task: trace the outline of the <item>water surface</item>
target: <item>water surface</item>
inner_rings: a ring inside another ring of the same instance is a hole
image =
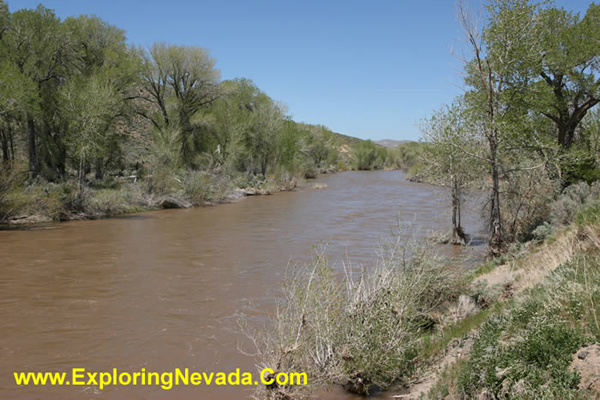
[[[315,245],[326,243],[330,259],[340,261],[347,257],[355,263],[371,264],[378,243],[394,229],[399,213],[423,235],[429,230],[448,227],[449,216],[443,189],[405,181],[401,171],[349,172],[319,177],[318,182],[328,186],[320,190],[312,189],[312,181],[301,191],[245,199],[236,203],[195,209],[159,211],[97,221],[82,221],[49,225],[53,229],[0,231],[0,399],[82,399],[176,399],[195,398],[228,399],[249,396],[254,389],[235,387],[180,387],[165,391],[152,387],[108,387],[101,391],[96,387],[16,387],[13,378],[14,371],[69,371],[73,367],[83,367],[90,371],[109,371],[116,367],[122,371],[171,371],[178,367],[198,371],[255,371],[254,360],[238,352],[237,345],[241,339],[237,324],[240,314],[246,314],[251,324],[258,326],[267,321],[279,294],[286,263],[309,261]],[[477,212],[466,212],[463,218],[467,232],[480,233]],[[447,255],[457,255],[457,248],[444,249]],[[341,392],[334,391],[332,397],[342,396]]]

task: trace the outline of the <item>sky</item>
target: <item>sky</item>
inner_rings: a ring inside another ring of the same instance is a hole
[[[462,93],[461,63],[454,55],[463,45],[460,28],[455,18],[455,2],[451,0],[266,0],[42,0],[43,5],[54,10],[60,18],[83,14],[96,15],[111,24],[125,30],[129,43],[148,47],[157,40],[171,44],[199,46],[209,50],[223,79],[242,77],[249,78],[271,97],[287,105],[290,114],[296,121],[324,125],[337,132],[365,139],[417,140],[420,136],[417,123]],[[556,0],[556,5],[584,13],[591,1],[579,0]],[[11,12],[21,8],[35,8],[41,0],[7,0]],[[481,0],[473,0],[473,8],[481,7]]]

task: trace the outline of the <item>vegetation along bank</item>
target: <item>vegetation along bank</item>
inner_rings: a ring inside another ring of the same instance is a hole
[[[155,42],[149,49],[127,45],[124,31],[92,15],[59,19],[52,10],[40,5],[35,10],[24,9],[9,13],[6,2],[0,1],[0,144],[2,152],[0,170],[0,222],[18,223],[93,218],[158,208],[186,207],[224,202],[246,195],[295,189],[304,178],[313,178],[319,173],[353,169],[397,168],[405,166],[401,152],[334,132],[323,126],[295,122],[289,115],[285,105],[272,99],[247,78],[221,80],[215,61],[206,49]]]

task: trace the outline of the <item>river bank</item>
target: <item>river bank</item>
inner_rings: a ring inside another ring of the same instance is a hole
[[[307,372],[317,388],[335,384],[358,394],[405,399],[500,398],[597,398],[600,394],[598,362],[600,355],[600,186],[581,183],[566,190],[552,206],[551,220],[536,229],[533,240],[515,244],[503,255],[471,269],[459,265],[447,265],[445,257],[437,258],[430,245],[416,240],[401,240],[381,246],[374,267],[335,280],[328,260],[319,256],[305,267],[294,269],[284,287],[285,300],[279,306],[272,332],[265,333],[257,348],[261,363],[279,365],[282,372],[291,368]],[[259,398],[303,398],[310,395],[310,388],[281,386],[259,389]]]
[[[338,173],[336,168],[319,169],[308,177],[287,176],[283,179],[274,177],[263,179],[257,178],[242,184],[224,176],[215,174],[199,173],[195,179],[176,180],[182,190],[167,192],[153,193],[148,182],[133,177],[127,178],[115,178],[85,185],[81,189],[75,180],[62,183],[38,182],[31,185],[14,188],[3,195],[7,204],[4,219],[0,220],[0,227],[80,220],[93,220],[134,213],[170,209],[210,206],[237,201],[245,197],[269,195],[280,192],[293,191],[322,174]]]

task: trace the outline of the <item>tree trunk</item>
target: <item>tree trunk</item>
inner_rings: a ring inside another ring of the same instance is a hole
[[[9,146],[9,140],[7,131],[4,129],[0,129],[0,139],[2,147],[3,160],[6,164],[10,161]]]
[[[261,166],[261,172],[263,176],[263,178],[266,178],[266,173],[268,161],[267,156],[265,156],[262,161]]]
[[[451,243],[457,245],[466,245],[467,241],[466,236],[460,222],[460,210],[461,206],[460,201],[460,185],[456,180],[453,184],[451,193],[452,203],[452,234]]]
[[[29,181],[35,179],[38,173],[38,161],[36,147],[36,139],[34,119],[31,115],[28,115],[27,120],[27,129],[29,160]]]
[[[250,161],[248,166],[247,177],[247,181],[250,182],[253,180],[254,174],[254,161],[253,157],[250,157]]]
[[[12,129],[10,124],[9,122],[8,128],[9,136],[10,148],[10,152],[13,162],[15,158],[14,142],[13,139]]]
[[[490,243],[490,253],[494,256],[501,254],[504,240],[502,226],[500,208],[500,198],[499,177],[497,157],[497,148],[496,133],[494,132],[490,137],[489,141],[490,145],[490,163],[492,182],[492,189],[490,205],[490,220],[489,220],[491,232]]]
[[[104,176],[104,163],[102,157],[98,157],[96,160],[95,167],[95,178],[98,180],[102,180]]]

